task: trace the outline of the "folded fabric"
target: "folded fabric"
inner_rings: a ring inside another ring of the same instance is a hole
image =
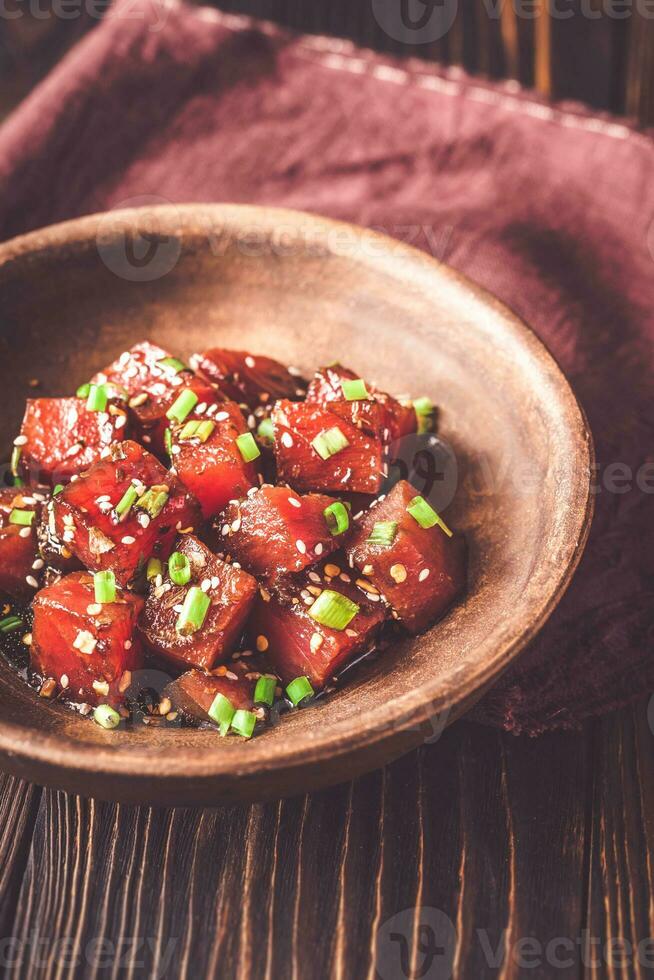
[[[476,717],[516,732],[533,733],[574,724],[654,688],[652,645],[654,454],[652,392],[654,329],[654,146],[649,137],[615,121],[592,116],[578,107],[552,107],[518,90],[516,84],[487,85],[418,61],[394,61],[334,39],[294,36],[272,26],[174,2],[123,0],[64,60],[0,128],[0,238],[5,238],[69,217],[150,200],[263,202],[308,210],[380,228],[429,251],[497,294],[533,327],[557,357],[586,409],[597,442],[597,513],[586,555],[569,591],[539,637],[476,709]]]

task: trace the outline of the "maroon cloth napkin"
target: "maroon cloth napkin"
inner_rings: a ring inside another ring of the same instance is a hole
[[[4,238],[66,218],[123,205],[147,194],[170,201],[230,201],[268,203],[309,210],[377,227],[430,251],[494,292],[531,324],[558,358],[587,411],[596,438],[599,468],[596,517],[588,550],[570,590],[538,639],[476,709],[476,717],[519,733],[571,726],[654,688],[652,645],[654,457],[652,383],[654,328],[654,146],[648,137],[614,121],[590,116],[577,107],[551,107],[517,91],[512,83],[492,87],[423,63],[391,61],[337,40],[293,36],[270,26],[176,3],[123,2],[65,59],[0,129],[0,238]]]

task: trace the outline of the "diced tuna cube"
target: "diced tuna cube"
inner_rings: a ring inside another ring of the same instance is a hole
[[[347,533],[336,534],[333,520],[330,526],[328,509],[337,503],[349,524],[348,512],[344,505],[325,495],[311,494],[301,496],[285,487],[265,485],[248,494],[244,501],[230,504],[219,520],[223,549],[237,559],[252,574],[269,578],[288,573],[295,573],[327,556],[342,544]]]
[[[135,579],[151,556],[167,558],[179,531],[197,528],[201,521],[199,506],[177,478],[166,470],[151,454],[135,442],[126,441],[113,447],[106,456],[64,489],[53,499],[54,533],[85,566],[93,571],[112,569],[121,586],[126,586]]]
[[[306,676],[316,689],[325,686],[337,671],[354,657],[373,648],[377,634],[386,617],[386,608],[376,595],[372,601],[360,591],[353,582],[351,573],[342,556],[333,556],[313,569],[294,577],[281,580],[272,588],[261,587],[248,627],[249,642],[259,651],[264,651],[274,669],[286,684],[300,676]],[[339,629],[326,625],[321,620],[338,622]]]
[[[103,450],[126,436],[126,411],[118,401],[108,401],[104,411],[90,411],[84,398],[28,398],[20,433],[14,444],[14,467],[16,474],[30,484],[43,483],[53,486],[58,483],[67,483],[71,478],[98,460]]]
[[[185,388],[190,388],[198,398],[198,403],[214,403],[218,397],[212,385],[194,376],[193,371],[163,349],[144,341],[124,353],[111,365],[95,376],[92,383],[107,383],[114,386],[125,395],[129,409],[133,437],[142,443],[156,455],[163,457],[166,450],[166,431],[169,421],[165,415]]]
[[[257,591],[257,581],[246,572],[221,560],[192,535],[184,535],[178,539],[176,551],[188,561],[188,581],[180,586],[171,581],[169,569],[161,580],[155,578],[151,581],[141,622],[142,634],[150,650],[181,666],[191,665],[208,671],[231,653],[241,637]],[[194,599],[200,600],[201,610],[198,621],[187,626],[183,625],[184,611]]]
[[[381,502],[373,506],[356,522],[352,538],[346,546],[349,559],[389,602],[396,616],[413,635],[424,630],[443,614],[464,589],[466,577],[466,550],[464,537],[452,534],[443,522],[435,523],[436,514],[429,506],[421,517],[419,503],[417,514],[427,526],[423,526],[410,511],[419,495],[407,481],[399,481]]]
[[[367,398],[355,398],[356,391],[348,388],[346,383],[362,379],[356,373],[349,369],[337,364],[321,369],[316,373],[309,386],[306,400],[328,407],[338,414],[344,410],[348,404],[348,393],[352,400],[349,404],[355,407],[359,418],[363,419],[364,425],[379,432],[384,442],[388,443],[417,431],[418,423],[416,412],[412,404],[404,404],[392,396],[379,390],[372,384],[364,382]]]
[[[182,711],[193,720],[200,722],[210,721],[208,713],[217,695],[221,694],[228,699],[236,710],[252,711],[254,691],[257,683],[255,675],[249,678],[244,675],[251,673],[247,664],[243,662],[235,662],[227,668],[218,668],[221,673],[206,674],[198,670],[187,671],[167,686],[164,693],[170,700],[174,707]]]
[[[43,563],[38,554],[37,546],[36,527],[38,519],[38,502],[26,492],[11,488],[1,488],[0,493],[0,592],[18,601],[28,601],[32,599],[39,585]]]
[[[267,407],[279,399],[295,399],[304,397],[306,384],[299,375],[290,371],[281,363],[271,358],[240,351],[212,348],[191,358],[194,367],[209,379],[217,384],[224,395],[253,412],[260,407]]]
[[[287,482],[299,491],[314,490],[319,491],[377,493],[381,486],[383,475],[383,446],[379,435],[367,434],[357,425],[356,410],[348,402],[345,407],[348,417],[342,417],[316,404],[279,401],[272,411],[275,437],[274,447],[279,479]]]
[[[215,515],[225,507],[230,499],[237,499],[245,495],[250,488],[259,483],[256,462],[259,451],[238,406],[232,402],[225,402],[200,414],[193,412],[172,430],[172,457],[175,471],[183,483],[199,500],[205,519]]]
[[[141,666],[141,645],[136,626],[138,616],[143,605],[143,598],[118,589],[115,602],[100,604],[96,602],[93,576],[83,571],[68,576],[38,593],[33,603],[34,617],[32,632],[31,660],[33,669],[44,678],[52,678],[72,701],[92,704],[107,703],[120,704],[130,683],[130,672]]]

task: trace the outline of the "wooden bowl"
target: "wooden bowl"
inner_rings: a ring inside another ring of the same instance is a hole
[[[141,209],[79,219],[21,237],[0,247],[0,280],[4,353],[0,365],[4,395],[0,434],[6,457],[20,423],[30,379],[40,379],[39,394],[65,395],[134,342],[148,337],[182,356],[214,344],[272,354],[307,373],[337,358],[394,393],[428,394],[440,406],[440,428],[457,461],[458,481],[446,519],[467,534],[470,549],[469,594],[445,619],[419,638],[402,640],[356,672],[349,683],[311,708],[294,712],[254,740],[219,739],[213,731],[147,728],[109,733],[62,707],[39,699],[4,663],[0,663],[0,764],[8,771],[35,782],[105,799],[158,804],[211,804],[282,796],[345,780],[396,758],[439,730],[469,707],[530,641],[558,603],[580,559],[591,521],[592,441],[583,413],[556,363],[532,332],[498,301],[426,255],[377,234],[306,214],[257,207],[194,205]]]

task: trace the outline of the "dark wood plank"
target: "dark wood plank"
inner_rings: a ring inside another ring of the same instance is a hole
[[[596,725],[593,749],[594,784],[590,810],[591,840],[586,926],[588,938],[584,976],[591,977],[639,978],[652,975],[654,965],[654,899],[654,869],[653,865],[654,823],[654,754],[652,747],[654,734],[648,721],[646,705],[628,709],[600,721]],[[650,721],[654,721],[654,712],[650,712]]]
[[[41,793],[40,789],[10,776],[0,775],[0,937],[11,937],[16,904],[29,854]]]
[[[584,875],[587,864],[586,816],[591,787],[593,730],[526,741],[461,722],[433,743],[380,772],[314,796],[246,808],[196,811],[124,808],[44,791],[13,931],[25,945],[19,967],[24,973],[37,968],[36,953],[44,960],[38,976],[76,976],[72,962],[83,964],[84,976],[99,977],[129,975],[252,977],[383,977],[397,967],[403,949],[416,970],[423,964],[420,944],[432,932],[439,941],[454,937],[447,950],[460,977],[517,977],[523,939],[534,938],[544,950],[551,938],[580,936],[587,908]],[[638,897],[636,931],[644,929],[642,903],[650,887],[639,884]],[[648,842],[640,833],[631,859],[643,862]],[[573,966],[556,972],[564,977],[579,973],[578,955]],[[547,961],[529,975],[551,977]]]

